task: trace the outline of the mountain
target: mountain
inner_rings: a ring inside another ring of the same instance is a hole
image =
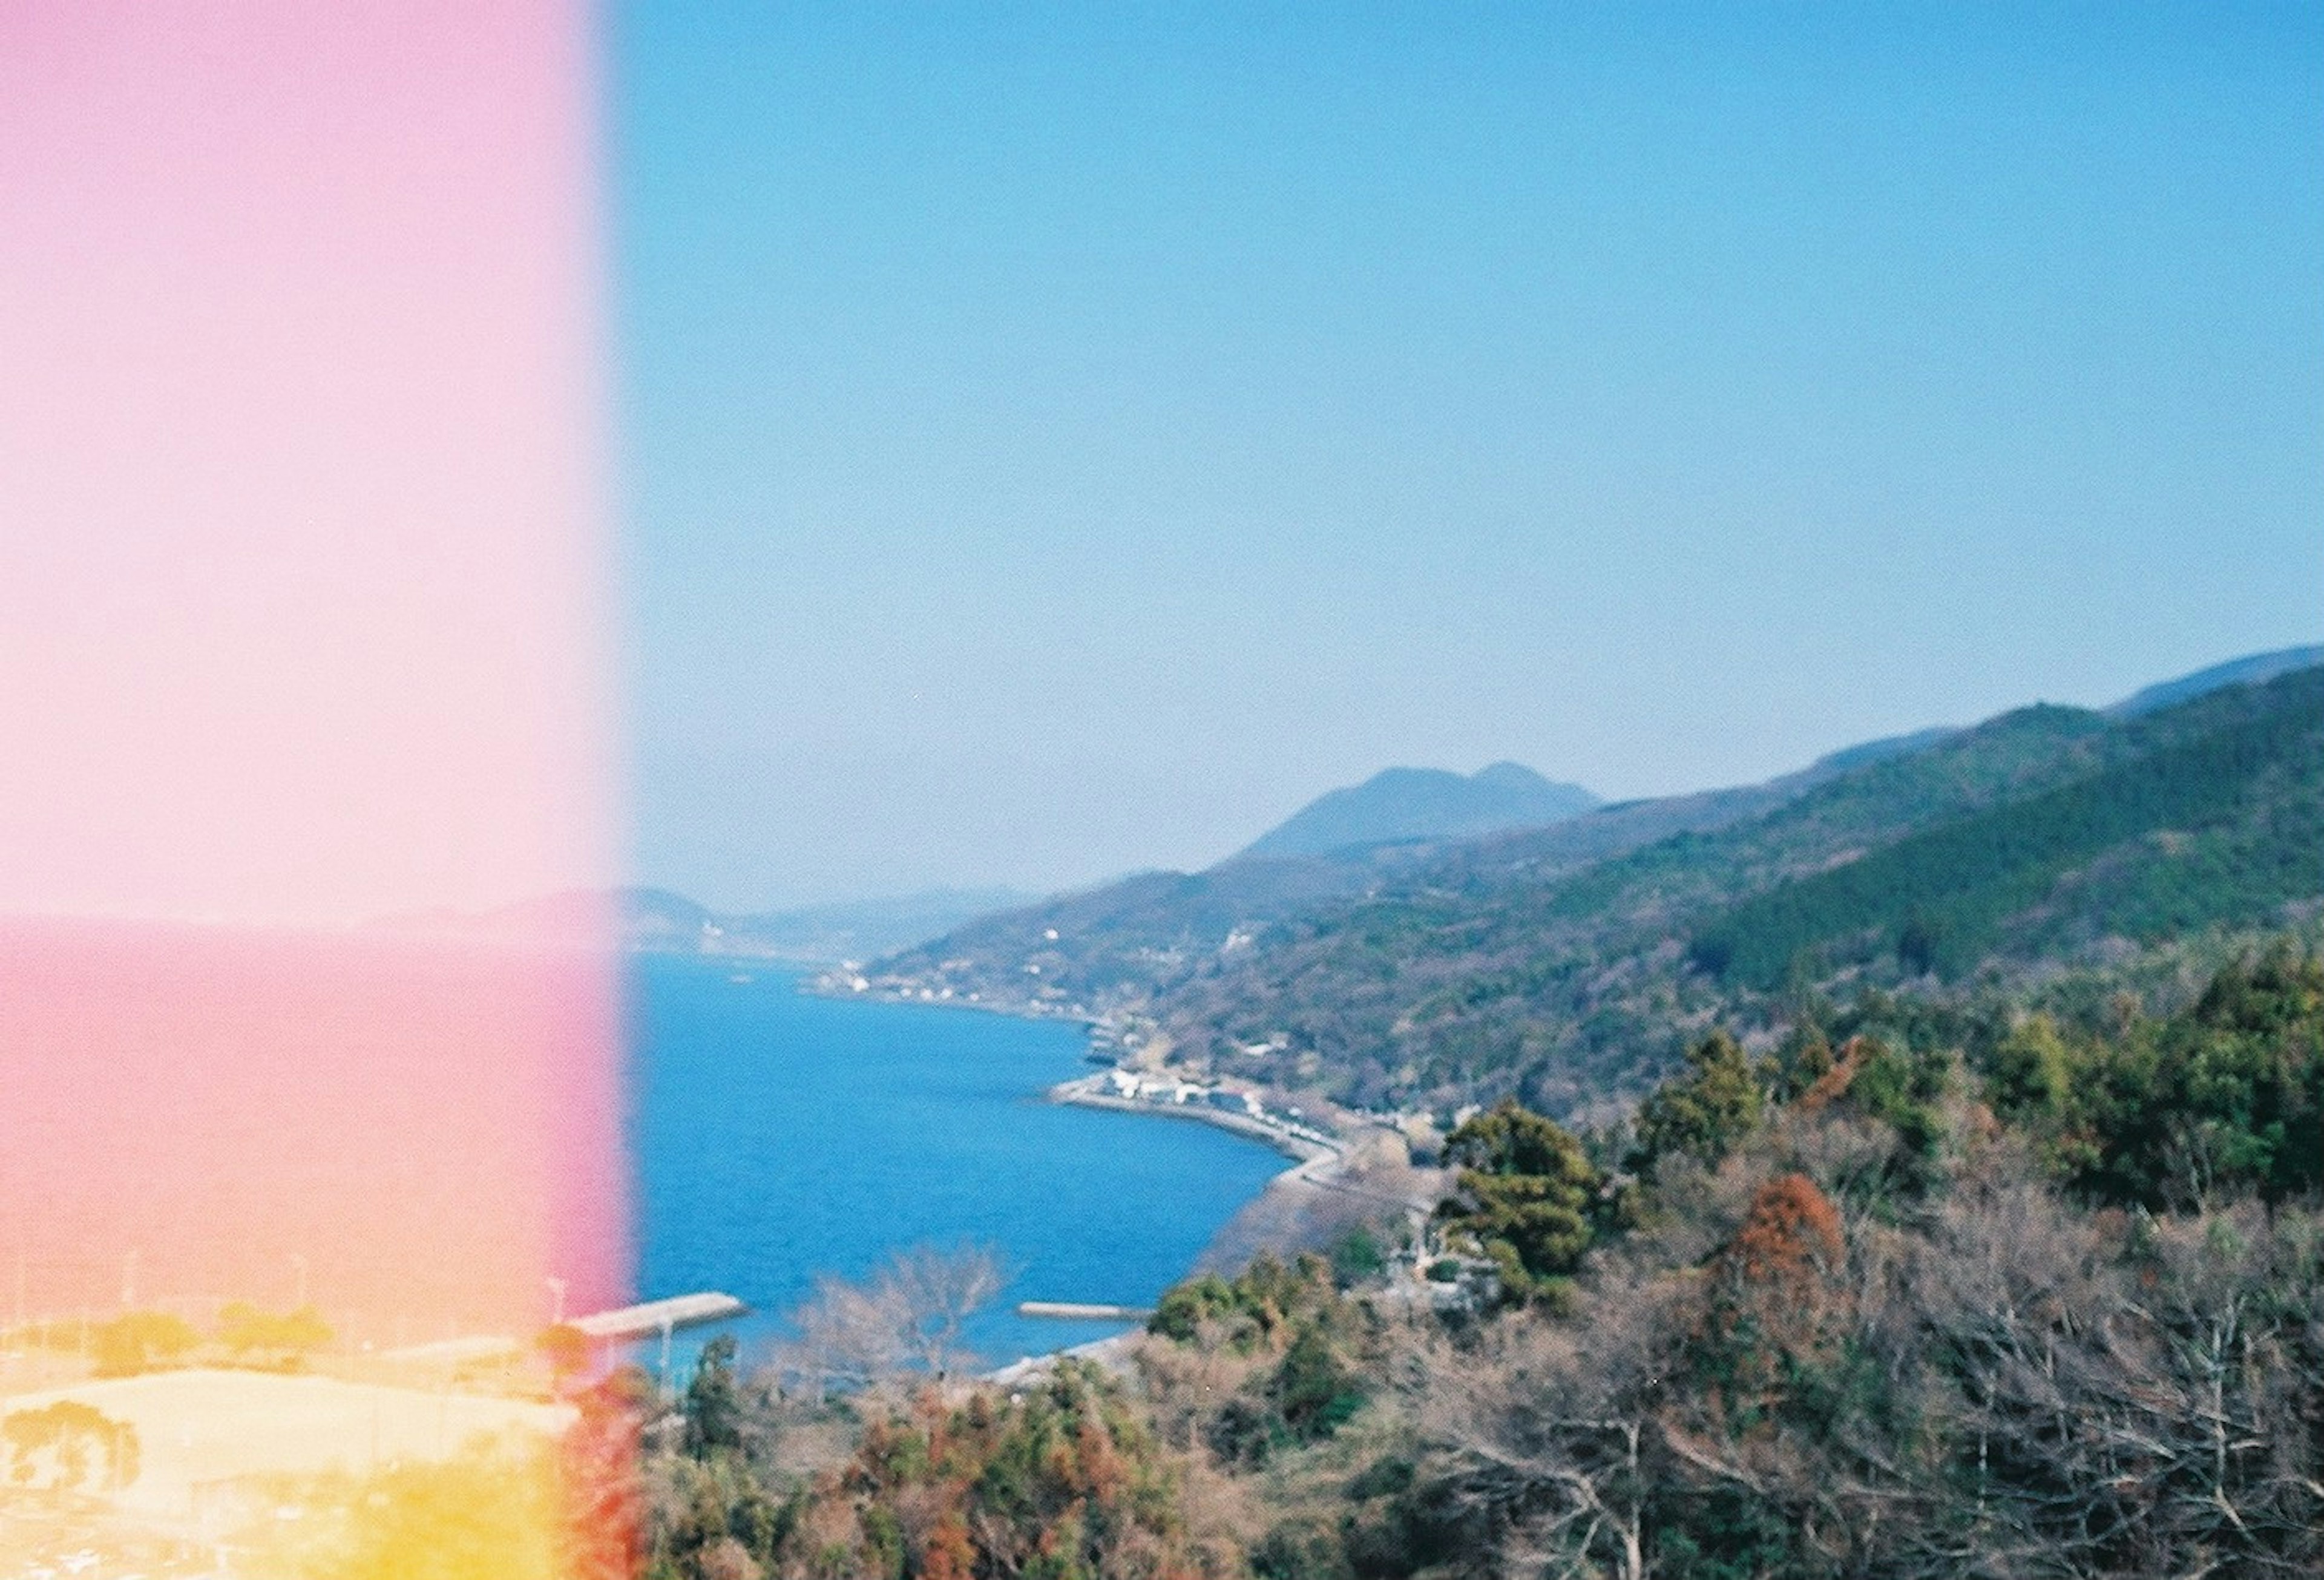
[[[1688,1030],[1718,1016],[1743,1029],[1777,1025],[1799,992],[1909,983],[1957,993],[2173,948],[2214,928],[2273,928],[2324,913],[2324,668],[2310,666],[2253,680],[2282,656],[2269,655],[2153,688],[2178,701],[2103,712],[2035,704],[1965,729],[1929,730],[1846,749],[1770,783],[1600,807],[1540,828],[1345,849],[1284,860],[1247,855],[1200,874],[1154,874],[982,922],[868,969],[863,989],[1106,1017],[1181,1061],[1371,1107],[1452,1106],[1513,1091],[1544,1110],[1572,1115],[1618,1107],[1666,1071]]]
[[[2105,710],[2111,717],[2132,718],[2232,686],[2261,684],[2290,672],[2324,664],[2324,645],[2292,648],[2236,659],[2145,688]]]
[[[1442,770],[1391,767],[1356,786],[1334,790],[1314,801],[1243,850],[1244,857],[1268,858],[1322,855],[1353,847],[1421,839],[1461,838],[1560,822],[1599,805],[1599,798],[1577,785],[1554,783],[1522,765],[1499,761],[1467,776]]]
[[[1817,759],[1813,768],[1829,772],[1843,771],[1890,758],[1909,755],[1936,744],[1956,731],[1947,727],[1936,727],[1904,734],[1878,739],[1838,750]]]
[[[1956,994],[2163,948],[2215,928],[2279,927],[2324,911],[2324,668],[2312,667],[2126,719],[2071,708],[2030,707],[1823,780],[1769,808],[1708,831],[1684,831],[1599,860],[1568,865],[1482,860],[1480,850],[1412,870],[1396,888],[1294,917],[1210,971],[1167,985],[1139,1006],[1185,1059],[1323,1090],[1366,1107],[1452,1103],[1513,1091],[1554,1113],[1597,1112],[1647,1088],[1672,1065],[1688,1032],[1715,1018],[1741,1031],[1779,1026],[1798,994],[1913,983]]]

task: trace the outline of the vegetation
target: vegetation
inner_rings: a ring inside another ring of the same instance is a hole
[[[1495,1271],[1493,1300],[1557,1300],[1590,1244],[1601,1180],[1579,1143],[1554,1122],[1506,1101],[1460,1126],[1446,1139],[1445,1160],[1460,1170],[1458,1190],[1437,1211],[1450,1240],[1486,1256]]]
[[[217,1320],[217,1341],[237,1361],[291,1370],[301,1368],[314,1353],[330,1345],[333,1331],[315,1308],[308,1305],[283,1314],[267,1312],[246,1302],[234,1301],[221,1308]]]
[[[940,1379],[973,1360],[962,1345],[964,1320],[995,1296],[1006,1281],[1000,1255],[991,1247],[965,1244],[949,1250],[919,1245],[895,1253],[864,1281],[855,1282],[827,1276],[817,1279],[813,1297],[790,1316],[799,1336],[786,1356],[786,1369],[796,1378],[822,1392],[863,1388],[909,1372]]]
[[[201,1344],[201,1336],[189,1323],[170,1312],[144,1310],[126,1312],[115,1318],[88,1327],[88,1338],[96,1374],[100,1377],[127,1376],[179,1362]]]
[[[1720,1030],[1688,1053],[1686,1073],[1665,1081],[1642,1105],[1636,1122],[1637,1147],[1631,1160],[1633,1166],[1652,1176],[1666,1160],[1689,1159],[1702,1165],[1715,1166],[1758,1125],[1766,1104],[1761,1078],[1733,1037]],[[1830,1069],[1828,1056],[1816,1076]]]
[[[1533,831],[1279,861],[1233,861],[1199,875],[1154,874],[978,923],[881,967],[874,982],[1038,1009],[1111,1014],[1138,1045],[1167,1048],[1176,1061],[1365,1107],[1452,1109],[1507,1095],[1564,1121],[1605,1125],[1645,1098],[1717,1024],[1756,1050],[1795,1023],[1801,996],[1910,988],[1917,999],[2011,1001],[2063,969],[2120,974],[2228,939],[2312,923],[2324,893],[2324,669],[2313,666],[2119,716],[2048,705],[2020,710],[1971,729],[1845,753],[1771,785],[1601,809]]]
[[[1169,1291],[1113,1376],[1073,1364],[1010,1395],[974,1383],[931,1392],[910,1361],[743,1382],[722,1355],[652,1431],[649,1548],[661,1575],[1196,1575],[1325,1580],[1538,1575],[1674,1577],[2256,1575],[2324,1573],[2324,668],[2096,712],[2050,706],[1840,756],[1773,785],[1600,810],[1537,831],[1146,877],[982,923],[890,965],[889,982],[1054,1009],[1111,1011],[1126,1046],[1149,1039],[1177,1062],[1368,1107],[1434,1109],[1454,1183],[1422,1237],[1368,1230],[1320,1256],[1197,1278]]]
[[[312,1307],[276,1315],[239,1301],[223,1305],[208,1334],[173,1312],[137,1309],[104,1320],[78,1318],[29,1324],[5,1336],[10,1344],[32,1346],[55,1352],[87,1355],[98,1378],[124,1377],[207,1361],[297,1371],[332,1342],[333,1330]]]
[[[2252,961],[2229,965],[2182,1014],[2153,1020],[2126,1006],[2107,1033],[2061,1028],[2047,1015],[2032,1015],[2011,1029],[1990,1055],[1991,1094],[1997,1107],[2039,1136],[2055,1170],[2091,1199],[2146,1208],[2190,1208],[2253,1195],[2270,1204],[2305,1199],[2324,1188],[2324,964],[2280,943]]]
[[[2216,925],[2272,930],[2324,896],[2324,669],[2311,669],[2125,722],[2058,708],[2028,709],[1911,753],[1849,768],[1764,813],[1712,831],[1684,832],[1577,868],[1536,864],[1494,846],[1420,868],[1371,896],[1282,922],[1205,971],[1159,991],[1149,1012],[1183,1056],[1257,1074],[1241,1048],[1276,1047],[1265,1070],[1284,1085],[1314,1084],[1357,1106],[1452,1105],[1506,1092],[1557,1116],[1602,1122],[1651,1089],[1713,1021],[1748,1039],[1787,1024],[1803,991],[1854,993],[1868,984],[1962,995],[2017,990],[2063,963],[2108,966],[2138,951],[2167,951]]]
[[[948,1580],[998,1574],[1075,1580],[1120,1574],[1190,1576],[1204,1571],[1188,1544],[1171,1462],[1158,1452],[1118,1386],[1094,1369],[1066,1363],[1037,1387],[1010,1395],[979,1390],[954,1405],[928,1385],[862,1417],[850,1449],[808,1469],[789,1469],[770,1453],[770,1423],[812,1424],[762,1394],[754,1435],[733,1440],[698,1422],[702,1398],[690,1391],[681,1415],[680,1447],[650,1465],[653,1517],[644,1574],[736,1580],[770,1574],[840,1577],[913,1575]]]
[[[134,1427],[79,1401],[67,1400],[11,1412],[0,1419],[0,1459],[8,1486],[21,1490],[46,1488],[70,1491],[130,1484],[138,1474],[140,1443]]]
[[[2324,958],[2288,941],[2231,960],[2177,995],[2071,990],[1975,1003],[1868,988],[1839,1005],[1807,994],[1761,1054],[1713,1029],[1623,1127],[1577,1134],[1512,1102],[1471,1117],[1446,1143],[1460,1186],[1435,1227],[1483,1276],[1432,1284],[1425,1250],[1351,1280],[1348,1257],[1256,1262],[1238,1276],[1197,1278],[1167,1293],[1120,1378],[1074,1363],[1018,1390],[892,1382],[835,1400],[740,1379],[718,1355],[649,1436],[648,1573],[691,1575],[1253,1575],[1282,1580],[1571,1575],[1633,1577],[2296,1575],[2324,1561]]]
[[[1766,991],[1778,988],[1810,951],[1892,950],[1907,973],[1959,976],[1995,950],[2003,923],[2041,900],[2063,873],[2161,830],[2181,831],[2180,839],[2227,823],[2308,757],[2310,778],[2324,737],[2324,670],[2310,670],[2277,684],[2279,705],[2124,762],[2045,793],[2008,802],[1906,837],[1869,856],[1754,896],[1697,932],[1692,948],[1698,964]],[[2229,915],[2259,914],[2288,896],[2324,892],[2324,841],[2316,841],[2311,794],[2274,838],[2238,841],[2233,871],[2208,869],[2168,919],[2184,926]],[[2118,905],[2119,921],[2136,932],[2152,929],[2154,894],[2140,893],[2144,905]],[[2156,846],[2184,870],[2184,850]]]

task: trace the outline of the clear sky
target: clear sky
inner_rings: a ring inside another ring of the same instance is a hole
[[[1761,778],[1852,741],[2043,700],[2098,703],[2225,657],[2324,637],[2324,9],[2306,5],[741,5],[656,1],[611,9],[613,321],[638,875],[733,906],[963,882],[1049,886],[1219,859],[1320,792],[1396,763],[1470,769],[1506,757],[1618,798]]]

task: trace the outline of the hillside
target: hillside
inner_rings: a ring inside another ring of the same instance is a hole
[[[1321,855],[1358,846],[1424,839],[1463,838],[1561,822],[1598,806],[1599,798],[1579,785],[1554,783],[1521,765],[1501,761],[1467,776],[1437,769],[1388,768],[1358,785],[1334,790],[1313,802],[1245,849],[1244,857],[1272,858]]]
[[[2231,686],[2259,684],[2296,670],[2324,665],[2324,644],[2292,648],[2242,657],[2144,688],[2105,711],[2116,717],[2134,717]]]
[[[1172,1049],[1176,1059],[1370,1107],[1452,1105],[1508,1091],[1561,1115],[1621,1107],[1668,1068],[1688,1030],[1720,1015],[1771,1027],[1800,990],[1913,981],[1954,994],[2094,958],[2115,958],[2214,927],[2272,926],[2324,894],[2324,670],[2310,666],[2253,684],[2280,656],[2264,656],[2140,693],[2181,700],[2098,711],[2036,704],[1966,729],[1931,730],[1848,749],[1770,784],[1601,807],[1545,827],[1277,861],[1244,858],[1198,875],[1158,874],[985,921],[882,964],[866,988],[1111,1018]]]
[[[2054,706],[2026,709],[1831,778],[1766,812],[1709,832],[1683,832],[1590,865],[1547,870],[1464,854],[1391,893],[1304,916],[1271,931],[1238,959],[1157,995],[1148,1008],[1186,1056],[1259,1070],[1248,1047],[1272,1046],[1279,1082],[1320,1085],[1364,1106],[1438,1102],[1514,1089],[1551,1112],[1578,1112],[1641,1089],[1667,1067],[1686,1031],[1715,1015],[1764,1026],[1781,1020],[1785,997],[1807,988],[1922,981],[1956,988],[2161,942],[2210,925],[2270,925],[2324,896],[2324,669],[2310,669],[2124,720]]]
[[[1321,855],[1288,858],[1240,855],[1198,873],[1149,872],[989,916],[869,967],[864,989],[890,997],[940,998],[1036,1014],[1103,1015],[1139,1006],[1250,947],[1265,930],[1349,900],[1406,893],[1414,887],[1566,873],[1681,832],[1710,831],[1768,810],[1834,776],[1828,761],[1763,785],[1602,806],[1550,824],[1470,839],[1418,840],[1341,848]]]
[[[1419,848],[1388,847],[1287,859],[1236,858],[1201,873],[1151,872],[985,917],[878,963],[864,980],[884,996],[956,1000],[1028,1013],[1094,1014],[1128,1001],[1142,1002],[1158,989],[1205,969],[1217,955],[1248,946],[1258,929],[1379,886],[1394,870],[1420,858]]]
[[[946,1322],[960,1276],[822,1281],[770,1370],[746,1376],[722,1337],[675,1401],[638,1371],[578,1401],[606,1439],[641,1444],[649,1488],[641,1531],[650,1580],[809,1575],[1250,1576],[1250,1580],[1491,1580],[1519,1575],[1831,1580],[2316,1575],[2324,1567],[2324,956],[2282,938],[2229,956],[2144,1006],[2131,978],[2100,968],[2083,1014],[2008,995],[1971,1006],[1877,990],[1809,1007],[1781,1042],[1756,1056],[1715,1026],[1618,1129],[1572,1131],[1513,1103],[1474,1113],[1446,1135],[1425,1217],[1360,1192],[1317,1251],[1229,1262],[1163,1292],[1143,1333],[930,1388],[912,1339]],[[980,1254],[925,1249],[895,1267],[975,1269]]]

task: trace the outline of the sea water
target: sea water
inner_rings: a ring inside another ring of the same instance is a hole
[[[1019,1318],[1014,1306],[1024,1300],[1147,1306],[1180,1277],[1224,1221],[1287,1163],[1267,1146],[1197,1122],[1050,1105],[1045,1089],[1087,1070],[1079,1027],[955,1008],[822,998],[801,992],[796,976],[752,963],[645,956],[632,970],[632,1149],[636,1173],[641,1299],[718,1290],[749,1303],[752,1314],[728,1326],[752,1359],[765,1359],[819,1273],[860,1281],[899,1248],[975,1242],[996,1249],[1011,1276],[1001,1297],[970,1321],[966,1338],[987,1365],[1120,1332],[1120,1326]]]

